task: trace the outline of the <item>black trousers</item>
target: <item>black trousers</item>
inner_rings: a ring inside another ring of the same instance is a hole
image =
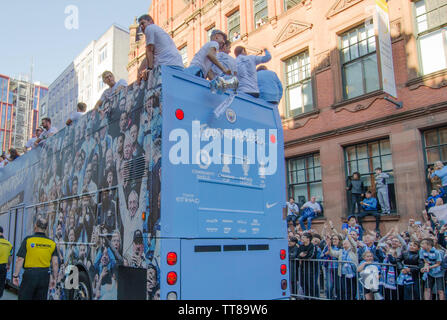
[[[375,217],[376,221],[376,230],[379,230],[380,220],[381,214],[376,211],[364,211],[359,214],[358,214],[357,218],[358,218],[359,225],[363,228],[362,222],[364,217],[368,215],[371,215]]]
[[[18,300],[47,300],[49,285],[50,276],[47,268],[31,268],[24,271],[21,284],[19,289]]]
[[[6,264],[0,264],[0,299],[3,295],[6,281],[7,268],[6,270]]]
[[[352,193],[351,196],[351,215],[354,215],[356,210],[356,203],[357,205],[357,211],[358,213],[362,212],[362,207],[360,203],[362,201],[362,197],[361,194]]]

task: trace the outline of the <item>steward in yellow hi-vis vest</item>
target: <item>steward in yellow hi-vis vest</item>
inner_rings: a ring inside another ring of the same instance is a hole
[[[3,295],[6,279],[6,275],[9,270],[10,265],[12,258],[11,259],[12,253],[12,245],[8,240],[4,239],[3,234],[3,229],[0,225],[0,299]]]
[[[19,283],[19,276],[22,265],[25,270],[23,274],[18,297],[19,300],[46,300],[48,292],[50,278],[49,271],[50,264],[53,268],[53,279],[57,279],[58,267],[56,243],[44,235],[48,225],[47,221],[43,218],[39,218],[34,227],[35,234],[27,237],[22,242],[20,248],[17,254],[17,261],[15,271],[13,277],[13,282],[17,287]]]

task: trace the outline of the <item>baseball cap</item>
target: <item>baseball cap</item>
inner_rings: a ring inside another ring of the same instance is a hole
[[[223,31],[216,29],[214,29],[211,34],[211,38],[212,37],[217,34],[220,34],[224,36],[224,40],[226,41],[227,40],[227,36]]]
[[[138,244],[142,244],[143,242],[143,236],[141,230],[137,229],[138,230],[135,230],[133,238],[133,242]]]
[[[349,215],[347,219],[348,221],[352,218],[355,218],[357,220],[356,216],[355,215],[351,215],[350,216]]]

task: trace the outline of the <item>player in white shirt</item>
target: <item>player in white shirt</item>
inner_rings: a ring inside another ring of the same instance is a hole
[[[183,63],[182,58],[173,40],[169,34],[160,27],[156,25],[150,15],[144,14],[138,20],[141,31],[145,34],[146,44],[146,56],[138,71],[138,80],[144,79],[147,80],[148,72],[154,68],[161,65],[170,66],[180,69],[183,69]]]
[[[210,38],[211,40],[204,45],[195,55],[191,62],[189,67],[185,71],[193,75],[212,80],[215,76],[211,69],[214,63],[217,67],[225,74],[231,75],[231,70],[224,66],[217,58],[217,53],[220,48],[222,48],[225,43],[226,39],[226,35],[221,31],[217,29],[213,30]]]
[[[256,98],[260,97],[259,96],[259,92],[257,75],[256,66],[262,63],[265,63],[271,60],[271,56],[267,49],[264,49],[265,55],[263,56],[247,55],[246,49],[241,46],[235,47],[235,53],[237,64],[237,75],[239,83],[238,91],[246,93],[251,95]]]
[[[87,108],[87,106],[85,103],[81,102],[77,104],[77,111],[72,113],[70,116],[70,118],[66,121],[66,125],[69,126],[73,123],[72,122],[77,120],[80,119],[81,116],[84,115]]]
[[[117,83],[115,80],[115,78],[112,72],[108,71],[104,71],[102,75],[103,82],[109,86],[109,88],[105,90],[101,96],[101,97],[96,103],[94,108],[97,109],[103,104],[106,99],[108,99],[125,87],[127,87],[127,83],[124,79],[120,79]]]
[[[223,46],[217,54],[216,56],[219,62],[225,67],[230,70],[232,75],[236,75],[237,73],[237,66],[236,59],[231,56],[230,57],[231,47],[231,42],[228,40],[226,40]],[[215,77],[216,76],[220,76],[224,75],[222,71],[215,65],[213,65],[211,69]]]
[[[44,140],[52,136],[57,133],[57,129],[51,125],[51,119],[49,118],[43,118],[41,124],[41,125],[45,130],[41,133],[39,137],[34,143],[35,146],[37,146]]]
[[[35,137],[30,138],[27,142],[25,146],[25,150],[28,151],[35,147],[34,143],[38,138],[44,130],[42,127],[37,127],[35,133],[36,133]]]

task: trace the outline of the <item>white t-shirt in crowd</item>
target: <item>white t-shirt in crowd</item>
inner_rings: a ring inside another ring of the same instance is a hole
[[[101,96],[100,100],[103,102],[107,99],[108,99],[115,93],[118,88],[122,86],[125,87],[128,85],[126,81],[124,79],[120,79],[119,81],[115,83],[115,85],[111,88],[106,89]]]
[[[288,208],[288,216],[296,214],[299,214],[299,208],[297,204],[295,203],[286,202],[286,204]],[[295,213],[292,211],[293,209],[295,212]]]
[[[315,212],[317,211],[321,211],[321,207],[318,202],[313,203],[310,201],[306,202],[303,206],[303,208],[312,208]]]
[[[174,42],[172,38],[161,28],[157,25],[151,24],[145,28],[146,45],[152,44],[154,47],[154,67],[159,65],[176,66],[183,67],[183,63],[182,58],[176,47]]]
[[[195,55],[193,59],[190,64],[190,66],[198,66],[202,71],[205,77],[206,77],[213,64],[209,59],[207,56],[211,48],[215,48],[216,50],[216,54],[219,49],[219,45],[218,42],[214,41],[210,41],[204,45]]]

